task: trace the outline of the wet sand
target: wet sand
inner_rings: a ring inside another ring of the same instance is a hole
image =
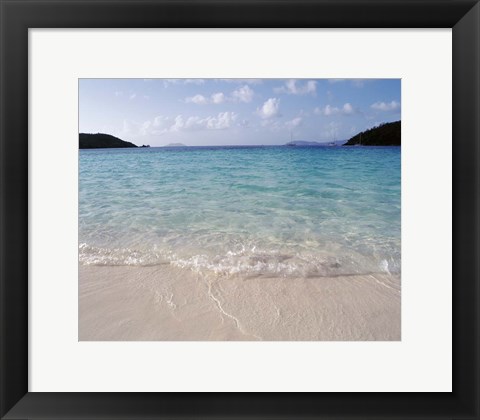
[[[109,266],[79,266],[79,341],[226,341],[262,340],[267,341],[363,341],[367,340],[396,341],[401,339],[401,308],[400,277],[382,273],[353,276],[298,278],[257,277],[253,278],[206,276],[166,264],[149,267]]]

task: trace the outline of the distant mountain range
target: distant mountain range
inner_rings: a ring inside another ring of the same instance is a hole
[[[339,146],[345,143],[345,140],[329,142],[304,141],[293,141],[286,143],[286,146],[308,147],[316,147],[335,146]]]
[[[349,139],[347,143],[343,146],[354,146],[358,145],[365,146],[401,146],[401,121],[395,121],[397,122],[385,123],[373,128],[362,132]]]
[[[79,148],[82,149],[109,148],[134,148],[139,147],[134,144],[120,139],[114,136],[108,134],[98,133],[94,134],[80,133],[79,136]]]

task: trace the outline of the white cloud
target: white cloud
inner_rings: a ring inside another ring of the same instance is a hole
[[[219,113],[217,117],[207,117],[205,125],[207,129],[213,129],[218,130],[230,128],[237,119],[237,114],[230,112],[222,112],[224,113]]]
[[[216,104],[220,104],[224,102],[227,98],[225,96],[222,92],[220,92],[212,94],[210,98],[204,96],[200,94],[195,95],[191,97],[187,97],[185,100],[186,103],[193,103],[199,105],[205,105],[211,103]]]
[[[129,98],[131,100],[135,99],[137,95],[135,94],[137,93],[132,93]]]
[[[338,114],[339,110],[340,109],[336,107],[332,107],[331,105],[327,105],[323,108],[316,107],[313,112],[317,115],[331,116],[332,115]]]
[[[356,112],[350,103],[345,103],[343,106],[342,110],[343,114],[348,115],[350,115]]]
[[[211,95],[211,101],[215,104],[220,104],[224,102],[225,102],[226,98],[224,94],[225,93],[219,92]]]
[[[279,106],[280,100],[276,98],[269,98],[262,106],[261,108],[257,109],[257,113],[260,117],[264,119],[268,119],[274,117],[278,114],[279,110]]]
[[[197,116],[192,116],[186,117],[182,115],[177,115],[176,117],[158,116],[151,120],[146,121],[142,124],[134,123],[130,121],[124,121],[123,133],[134,136],[157,135],[161,135],[166,133],[173,132],[208,130],[223,130],[233,127],[238,117],[235,112],[221,112],[215,116],[209,116],[204,118]]]
[[[210,116],[203,118],[196,116],[192,116],[185,120],[181,115],[175,118],[175,124],[172,126],[171,131],[185,131],[208,130],[221,130],[230,128],[237,118],[237,114],[230,112],[223,112],[215,116]]]
[[[241,87],[232,92],[232,99],[247,103],[251,101],[252,100],[254,95],[254,91],[247,85],[245,85]]]
[[[184,130],[194,130],[201,127],[202,125],[202,118],[198,116],[191,116],[185,120],[184,124],[178,127]]]
[[[381,102],[377,102],[371,105],[371,108],[378,111],[394,111],[399,110],[401,105],[400,103],[395,101],[391,101],[390,103]]]
[[[314,109],[314,113],[318,115],[330,116],[337,115],[351,115],[355,113],[356,111],[354,107],[349,103],[346,103],[340,108],[329,105],[327,105],[323,108],[318,108],[318,107]]]
[[[165,127],[166,123],[171,120],[169,117],[162,116],[158,116],[154,118],[153,122],[153,126],[156,127]]]
[[[185,124],[184,119],[182,115],[179,115],[174,118],[174,121],[167,131],[181,131],[183,128]]]
[[[149,132],[150,127],[152,126],[152,122],[150,121],[145,121],[140,127],[140,134],[143,135],[147,135]]]
[[[158,116],[153,119],[151,126],[150,124],[149,126],[149,130],[150,130],[148,134],[157,135],[161,135],[169,131],[174,124],[175,122],[173,118],[164,116]],[[146,124],[145,122],[144,125]]]
[[[287,127],[292,129],[299,126],[302,122],[302,117],[297,117],[293,119],[285,123],[285,124]]]
[[[193,103],[201,105],[210,104],[208,103],[217,104],[221,104],[228,101],[235,102],[243,102],[247,103],[251,101],[254,95],[254,91],[247,85],[245,85],[233,91],[230,97],[226,96],[223,92],[219,92],[212,94],[209,98],[199,94],[191,97],[187,97],[185,100],[186,103]]]
[[[313,96],[316,92],[316,87],[317,83],[316,81],[310,80],[303,84],[294,79],[291,79],[286,81],[284,86],[274,88],[274,93],[282,93],[298,95],[313,94]]]
[[[142,123],[137,122],[129,120],[124,120],[122,128],[117,134],[122,138],[134,138],[149,135],[161,135],[169,131],[173,123],[173,119],[169,117],[163,117],[159,116],[152,120],[148,120]]]
[[[208,103],[208,99],[202,95],[198,94],[192,97],[187,97],[185,100],[185,102],[189,103],[193,103],[201,105],[207,104]]]
[[[114,93],[116,97],[123,96],[123,92],[121,91],[115,91]]]

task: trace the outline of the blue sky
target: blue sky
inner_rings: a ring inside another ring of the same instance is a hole
[[[86,133],[108,133],[139,145],[163,146],[169,143],[183,143],[190,146],[201,145],[216,145],[283,144],[290,141],[291,136],[295,140],[319,141],[346,140],[359,132],[384,122],[395,121],[401,119],[401,79],[79,79],[79,131]]]

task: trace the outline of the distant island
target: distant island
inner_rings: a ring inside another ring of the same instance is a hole
[[[185,144],[181,143],[170,143],[164,146],[165,147],[188,147]]]
[[[340,146],[344,144],[346,140],[335,140],[328,142],[306,141],[299,141],[301,140],[295,141],[295,140],[285,144],[285,146],[295,147],[321,147],[336,146]]]
[[[322,142],[298,140],[288,142],[284,145],[292,147],[306,147],[345,146],[401,146],[401,121],[394,121],[396,122],[385,123],[357,134],[351,138],[347,142],[343,141]],[[137,148],[138,146],[130,142],[122,140],[114,136],[102,133],[91,134],[85,133],[79,133],[79,149],[85,149],[108,148]],[[170,143],[162,147],[172,148],[189,147],[182,143]],[[141,148],[147,148],[151,146],[142,144]]]
[[[373,128],[362,132],[349,139],[347,143],[343,146],[354,146],[358,145],[365,146],[401,146],[401,121],[395,121],[397,122],[385,123]]]
[[[292,141],[288,143],[287,142],[286,146],[324,146],[327,144],[325,143],[321,143],[314,141]]]
[[[120,139],[114,136],[107,134],[101,133],[91,134],[83,133],[79,133],[79,148],[82,149],[109,148],[134,148],[139,147],[134,144]],[[144,147],[149,147],[147,146],[141,146]]]

